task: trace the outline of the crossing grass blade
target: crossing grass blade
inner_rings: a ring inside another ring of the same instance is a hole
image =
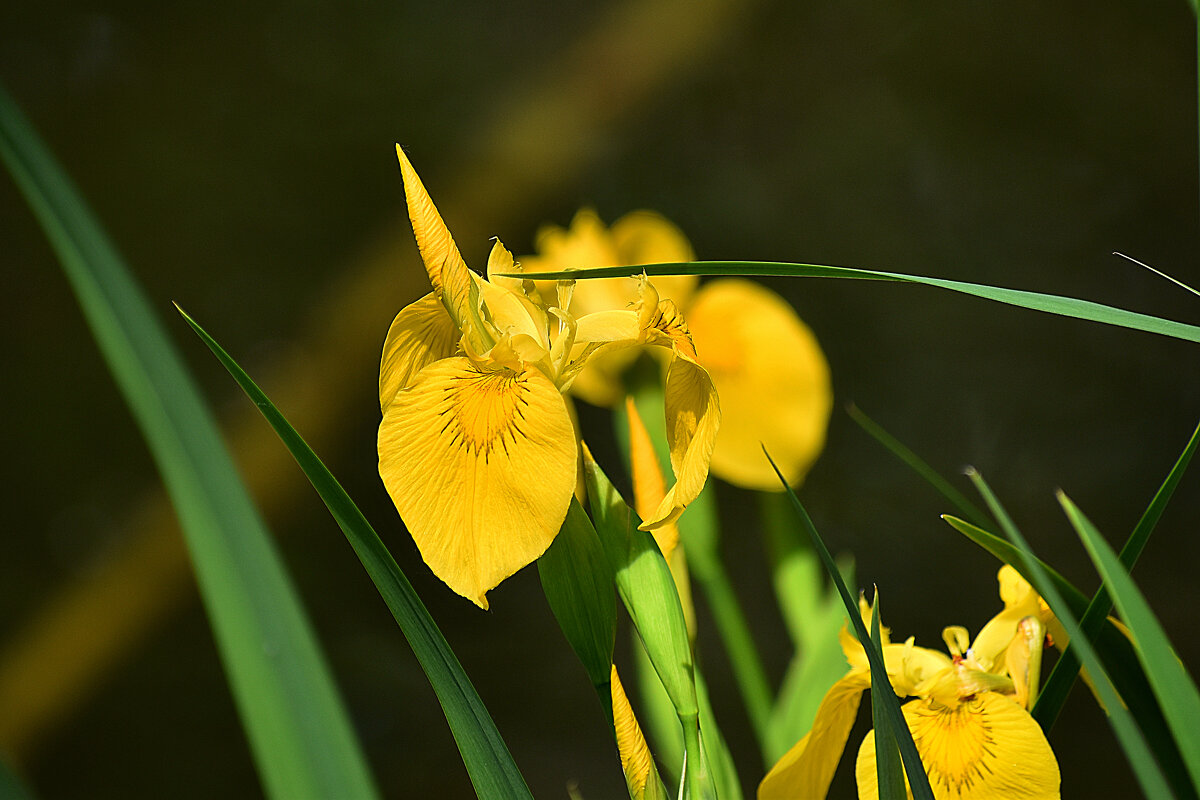
[[[0,87],[0,155],[54,248],[97,344],[150,449],[179,518],[209,619],[264,788],[273,798],[377,797],[362,753],[308,621],[260,516],[240,479],[215,422],[147,299],[84,201],[9,95]]]
[[[1089,520],[1065,494],[1059,492],[1059,501],[1088,552],[1138,646],[1136,652],[1163,710],[1190,777],[1193,788],[1200,788],[1200,708],[1200,693],[1174,650],[1161,625],[1119,558]]]
[[[874,270],[822,265],[775,262],[723,261],[668,263],[631,267],[614,267],[539,273],[538,279],[582,279],[612,277],[627,277],[634,273],[648,275],[766,276],[873,280],[922,284],[1010,305],[1057,315],[1153,333],[1193,342],[1200,343],[1200,327],[1078,299],[1039,293],[922,276]]]
[[[428,611],[384,544],[338,481],[265,394],[217,342],[181,309],[182,316],[228,371],[273,428],[314,487],[357,554],[416,655],[441,704],[477,795],[486,800],[494,798],[528,800],[532,796],[485,706]]]
[[[1120,552],[1120,563],[1131,571],[1181,479],[1200,441],[1200,426],[1197,426],[1183,451],[1154,496]],[[1032,711],[1033,716],[1047,729],[1055,722],[1078,674],[1079,662],[1073,647],[1068,647],[1057,661]],[[1080,626],[1088,640],[1093,640],[1112,609],[1113,604],[1106,586],[1102,585],[1094,595],[1080,618]]]

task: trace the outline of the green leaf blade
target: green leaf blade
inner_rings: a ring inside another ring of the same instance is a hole
[[[478,797],[528,800],[532,796],[494,723],[454,653],[397,563],[356,505],[328,469],[265,394],[217,342],[181,309],[182,316],[254,403],[295,458],[351,544],[416,655],[441,704]]]
[[[1028,544],[990,488],[977,471],[969,470],[968,475],[984,498],[989,509],[1012,544],[1021,554],[1021,561],[1030,572],[1030,582],[1047,603],[1078,648],[1083,665],[1089,670],[1098,696],[1106,709],[1109,722],[1120,743],[1148,800],[1166,800],[1174,797],[1167,780],[1144,736],[1120,697],[1092,644],[1086,640],[1079,628],[1076,614],[1068,604],[1043,565],[1033,554]]]
[[[596,532],[585,511],[573,497],[563,526],[548,549],[536,563],[546,599],[568,642],[576,653],[600,696],[611,724],[612,702],[609,690],[616,631],[616,606],[612,573]]]
[[[82,198],[7,93],[0,89],[0,154],[48,236],[117,385],[148,444],[180,520],[204,602],[262,782],[269,795],[276,798],[377,797],[364,758],[314,636],[272,542],[222,442],[218,428],[146,298]]]
[[[1127,569],[1132,570],[1188,466],[1200,440],[1200,425],[1198,425],[1187,444],[1131,533],[1120,553],[1120,561]],[[1048,728],[1057,719],[1078,674],[1079,660],[1072,647],[1068,647],[1057,661],[1033,710],[1035,719]],[[1102,585],[1093,596],[1080,620],[1081,629],[1089,640],[1094,640],[1113,605],[1105,585]]]
[[[878,797],[882,800],[907,800],[905,774],[895,731],[888,721],[887,694],[893,694],[890,682],[886,687],[878,688],[873,684],[871,689],[872,715],[875,728],[875,741]],[[882,640],[880,629],[881,610],[878,590],[876,589],[872,606],[870,647],[883,659]]]
[[[1191,779],[1193,788],[1200,788],[1200,693],[1170,644],[1166,634],[1154,613],[1116,554],[1088,519],[1068,497],[1060,492],[1059,501],[1089,554],[1138,645],[1136,651],[1165,716]]]
[[[867,656],[871,672],[872,702],[877,694],[881,697],[881,720],[887,724],[883,734],[897,743],[914,800],[935,800],[922,763],[894,692],[890,690],[891,684],[882,656],[873,645],[858,608],[846,585],[832,556],[800,501],[772,459],[772,464],[795,510],[810,538],[814,548],[835,584],[855,633]],[[876,692],[875,687],[887,687],[885,691]]]
[[[704,262],[668,263],[638,266],[636,272],[650,276],[675,275],[811,277],[890,281],[922,284],[1031,310],[1158,334],[1200,344],[1200,327],[1074,298],[901,273],[823,265],[776,262],[708,261]],[[538,274],[540,279],[584,279],[610,277],[628,277],[633,273],[629,267],[606,267],[602,268]]]

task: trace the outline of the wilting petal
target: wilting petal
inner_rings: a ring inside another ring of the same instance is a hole
[[[921,700],[911,701],[902,709],[936,798],[940,800],[1055,800],[1059,798],[1060,776],[1056,759],[1040,728],[1030,715],[1009,699],[989,691],[952,707],[940,706]],[[858,755],[856,771],[860,800],[878,798],[875,758],[874,731],[865,738]]]
[[[431,293],[401,310],[390,327],[384,345],[380,369],[379,387],[381,408],[386,411],[396,393],[409,385],[417,373],[430,363],[452,356],[456,351],[460,334],[436,293]]]
[[[773,292],[756,283],[740,279],[723,279],[704,284],[685,313],[699,361],[709,372],[721,399],[723,421],[712,457],[712,473],[741,487],[780,492],[783,486],[761,451],[764,445],[790,484],[798,485],[822,449],[832,405],[832,391],[828,364],[812,332],[801,322],[789,304]]]
[[[778,761],[758,786],[757,800],[821,800],[825,797],[843,752],[857,713],[862,691],[870,686],[870,674],[858,669],[840,679],[828,690],[819,707],[811,730]]]
[[[563,398],[551,382],[536,369],[481,371],[463,356],[441,360],[425,368],[388,408],[379,430],[380,475],[426,563],[450,588],[487,609],[486,592],[543,553],[560,529],[575,485],[577,449],[572,427]]]
[[[466,334],[477,325],[471,300],[473,292],[470,273],[450,233],[418,176],[401,147],[397,145],[396,150],[401,169],[409,214],[420,253],[433,287],[460,331]]]
[[[643,522],[641,529],[649,530],[674,521],[688,504],[698,496],[707,479],[709,462],[719,426],[721,416],[717,393],[707,372],[687,355],[677,351],[668,369],[664,392],[664,406],[668,443],[676,481],[663,499],[654,515]]]

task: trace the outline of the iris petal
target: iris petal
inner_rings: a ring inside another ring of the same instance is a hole
[[[473,289],[470,273],[447,227],[418,176],[401,147],[397,145],[397,154],[401,169],[410,219],[421,256],[432,285],[455,323],[464,334],[474,330],[474,335],[479,335],[475,310],[472,303]]]
[[[407,386],[419,371],[429,364],[455,354],[460,334],[436,293],[431,293],[400,310],[390,327],[385,341],[381,362],[379,384],[381,409],[386,411],[396,393]]]
[[[713,454],[712,473],[741,487],[777,492],[783,490],[778,478],[761,451],[765,446],[791,486],[799,484],[823,448],[832,404],[830,369],[813,333],[802,323],[790,305],[771,290],[744,279],[723,279],[704,284],[685,312],[700,361],[709,372],[721,398],[723,421]]]
[[[1006,696],[987,691],[953,706],[944,706],[917,699],[905,705],[903,712],[937,800],[1055,800],[1059,799],[1060,775],[1056,759],[1041,729],[1028,713]],[[873,730],[864,741],[858,755],[856,771],[860,800],[878,798],[875,762],[875,743]]]
[[[451,589],[487,609],[486,592],[542,554],[553,540],[562,523],[575,485],[577,445],[565,402],[555,386],[536,369],[483,371],[461,356],[436,362],[422,370],[408,388],[399,393],[384,415],[379,432],[380,475],[427,564]]]
[[[822,800],[826,795],[855,719],[863,690],[870,687],[870,674],[856,669],[837,681],[826,694],[819,707],[811,730],[779,760],[758,786],[757,800]]]

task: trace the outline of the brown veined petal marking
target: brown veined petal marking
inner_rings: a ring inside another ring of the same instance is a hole
[[[385,414],[379,430],[380,473],[395,504],[427,564],[451,589],[487,609],[486,592],[542,554],[559,531],[575,486],[577,450],[572,426],[563,398],[551,382],[536,369],[483,371],[461,356],[436,362],[421,370],[409,388],[399,393]]]

